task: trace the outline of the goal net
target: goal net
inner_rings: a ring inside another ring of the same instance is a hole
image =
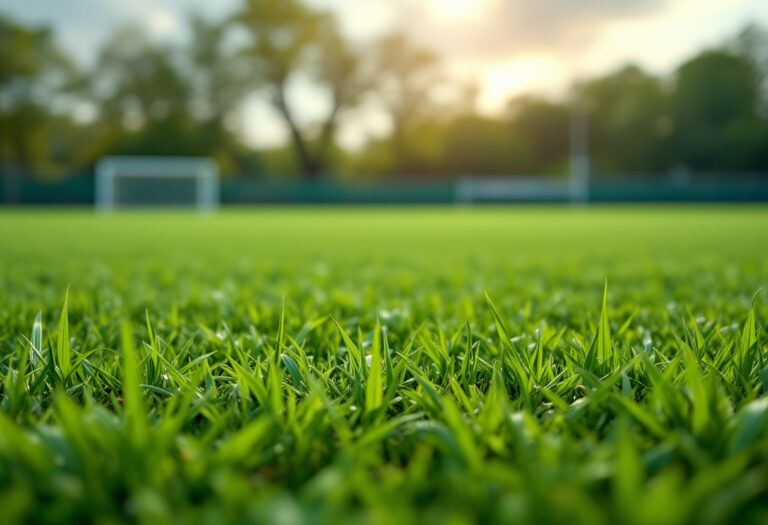
[[[95,205],[100,211],[110,211],[120,208],[153,207],[191,207],[201,211],[210,211],[218,207],[219,180],[217,164],[212,159],[192,157],[140,157],[105,157],[98,162],[96,169]]]

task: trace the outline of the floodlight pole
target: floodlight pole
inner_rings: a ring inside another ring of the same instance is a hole
[[[587,203],[589,199],[589,182],[591,169],[589,153],[589,139],[588,118],[582,104],[575,101],[572,105],[570,123],[570,157],[569,170],[571,202],[576,203]]]

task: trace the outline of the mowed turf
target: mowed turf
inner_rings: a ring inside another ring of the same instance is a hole
[[[768,523],[768,347],[765,328],[768,276],[768,208],[648,207],[627,208],[269,208],[223,212],[210,216],[176,213],[130,213],[100,216],[87,211],[0,211],[0,523],[401,523]]]

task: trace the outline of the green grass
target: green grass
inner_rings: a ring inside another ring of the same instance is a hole
[[[506,209],[267,209],[227,212],[208,217],[171,213],[96,216],[84,211],[0,211],[0,521],[10,523],[586,523],[767,523],[768,519],[768,351],[765,328],[768,275],[768,208],[545,208]]]

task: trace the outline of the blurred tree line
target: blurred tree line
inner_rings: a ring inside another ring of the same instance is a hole
[[[575,106],[588,117],[593,168],[600,173],[628,172],[663,173],[678,170],[717,172],[768,171],[768,32],[751,25],[716,49],[705,50],[681,64],[669,77],[656,77],[631,64],[599,78],[576,83],[568,96],[555,101],[534,95],[512,98],[503,114],[487,117],[475,109],[478,88],[446,80],[438,53],[420,47],[399,33],[363,45],[346,40],[330,13],[311,8],[299,0],[244,0],[237,12],[221,20],[190,16],[187,43],[172,46],[154,41],[137,27],[125,27],[103,45],[92,68],[81,68],[57,46],[49,28],[28,27],[0,14],[0,163],[9,181],[32,176],[60,177],[90,169],[99,157],[109,154],[214,156],[225,174],[302,176],[313,180],[329,176],[452,177],[466,175],[565,173],[569,155],[569,125]],[[257,151],[243,145],[236,131],[244,101],[255,92],[267,97],[289,131],[290,143],[283,148]],[[389,116],[392,132],[355,152],[345,151],[336,140],[340,121],[361,105],[375,103]],[[291,104],[288,87],[299,76],[310,79],[331,101],[325,118],[307,125]],[[439,102],[435,88],[452,82],[456,95],[452,102]]]

